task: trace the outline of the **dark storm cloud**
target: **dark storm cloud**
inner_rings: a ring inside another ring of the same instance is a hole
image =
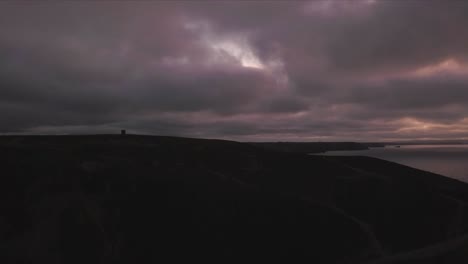
[[[397,109],[408,110],[421,109],[440,108],[449,105],[464,105],[468,100],[468,76],[463,78],[457,77],[447,78],[441,77],[435,78],[391,80],[381,84],[369,85],[369,84],[356,87],[346,94],[352,102],[371,106],[377,108],[383,108],[388,110]]]
[[[209,110],[217,112],[232,112],[254,100],[269,82],[265,74],[256,70],[226,65],[205,66],[201,65],[172,65],[164,60],[172,56],[185,55],[192,60],[205,51],[202,47],[197,47],[196,39],[190,32],[180,33],[182,24],[174,25],[175,19],[159,9],[159,5],[153,10],[157,19],[147,18],[138,19],[138,27],[128,29],[121,20],[115,25],[114,17],[105,17],[108,10],[101,10],[93,5],[83,10],[82,16],[91,15],[90,19],[97,23],[97,28],[85,18],[84,25],[77,23],[84,19],[70,10],[69,6],[61,4],[59,10],[64,9],[74,15],[70,18],[48,6],[24,3],[20,5],[15,5],[12,11],[20,12],[12,16],[11,26],[8,32],[16,32],[17,36],[4,35],[0,44],[0,53],[5,56],[0,65],[0,102],[16,105],[22,111],[10,106],[3,113],[4,118],[17,114],[14,129],[22,129],[42,125],[92,125],[94,120],[99,120],[103,123],[116,121],[118,117],[131,119],[133,115],[162,111],[174,111],[179,112]],[[7,121],[2,126],[3,131],[14,130]],[[135,19],[125,14],[118,14],[127,22]],[[47,34],[37,35],[36,30],[47,30]],[[24,21],[26,14],[33,17],[33,21]],[[116,40],[113,35],[121,35]],[[123,11],[115,7],[112,10]],[[154,34],[152,39],[147,34]]]
[[[345,22],[333,28],[333,36],[327,43],[331,60],[334,66],[343,70],[362,70],[366,71],[385,70],[399,71],[437,62],[452,56],[466,58],[468,35],[464,29],[468,23],[468,3],[463,1],[383,1],[376,6],[375,11],[364,19],[359,19]]]
[[[136,2],[109,1],[95,2],[1,2],[0,10],[0,132],[53,133],[80,133],[110,131],[122,127],[145,133],[260,140],[374,139],[433,137],[467,137],[468,97],[468,32],[468,4],[462,1],[322,1],[216,1]]]

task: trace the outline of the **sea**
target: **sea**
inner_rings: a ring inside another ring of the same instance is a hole
[[[363,156],[369,156],[391,161],[419,169],[432,172],[459,180],[463,181],[468,183],[468,145],[403,145],[399,146],[388,146],[381,148],[370,148],[369,150],[349,151],[329,151],[322,155],[352,156],[356,155]]]

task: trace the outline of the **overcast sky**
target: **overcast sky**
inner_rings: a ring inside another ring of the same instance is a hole
[[[343,140],[364,141],[406,139],[441,139],[468,138],[468,1],[392,0],[254,1],[189,1],[184,2],[76,1],[0,1],[0,134],[18,133],[39,134],[117,133],[121,128],[136,133],[231,139],[245,141],[319,141]]]

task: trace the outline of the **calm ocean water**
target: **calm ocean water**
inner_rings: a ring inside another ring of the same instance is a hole
[[[353,155],[370,156],[395,162],[416,168],[436,173],[467,182],[468,182],[468,145],[415,145],[411,146],[401,146],[399,149],[393,146],[389,146],[384,148],[373,148],[369,150],[357,151],[333,151],[325,153],[325,155]]]

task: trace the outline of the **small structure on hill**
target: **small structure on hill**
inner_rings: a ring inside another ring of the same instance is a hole
[[[121,134],[122,136],[126,135],[126,130],[121,130]]]

